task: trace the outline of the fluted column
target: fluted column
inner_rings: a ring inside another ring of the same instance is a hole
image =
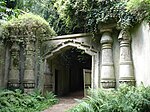
[[[26,51],[25,59],[26,57],[25,61],[25,65],[24,80],[24,88],[25,92],[28,92],[33,91],[34,87],[35,89],[35,83],[34,68],[34,42],[32,41],[27,41],[26,44],[25,52]]]
[[[131,41],[131,37],[129,31],[125,30],[122,30],[120,33],[118,38],[120,43],[120,59],[119,74],[119,83],[126,83],[130,85],[135,85],[135,79],[134,75],[133,64],[131,56],[131,46],[130,48]]]
[[[102,51],[101,59],[102,57],[101,66],[101,83],[103,88],[115,88],[116,84],[115,76],[114,71],[113,55],[112,50],[112,45],[113,41],[111,35],[111,30],[107,30],[109,31],[104,31],[101,39],[102,49],[101,53]]]

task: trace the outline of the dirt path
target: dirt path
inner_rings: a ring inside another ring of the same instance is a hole
[[[60,102],[59,100],[59,103],[53,106],[48,109],[47,109],[42,112],[64,112],[76,105],[77,105],[77,101],[74,99],[80,99],[84,96],[78,95],[78,93],[75,93],[77,94],[66,97],[59,98]]]

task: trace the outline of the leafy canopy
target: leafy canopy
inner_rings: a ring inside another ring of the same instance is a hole
[[[127,10],[126,7],[128,7],[128,0],[12,0],[16,3],[15,9],[19,9],[24,11],[27,12],[32,12],[33,14],[37,14],[44,18],[55,31],[56,31],[58,35],[70,34],[70,33],[91,32],[97,32],[99,28],[97,27],[101,27],[101,24],[109,23],[107,24],[113,23],[117,25],[117,28],[125,29],[133,26],[137,23],[141,21],[143,17],[142,14],[144,13],[145,15],[145,12],[141,11],[141,12],[137,14],[136,12]],[[132,1],[132,4],[137,4],[144,1],[145,2],[149,3],[149,0],[129,0],[129,2]],[[133,8],[128,8],[131,9]]]
[[[59,14],[58,14],[56,9],[53,7],[54,5],[55,0],[15,0],[16,2],[15,10],[16,9],[17,9],[27,12],[32,12],[33,14],[40,15],[42,17],[49,23],[50,27],[54,29],[58,35],[61,35],[68,34],[69,31],[68,31],[66,26],[63,21],[59,16]]]
[[[77,32],[81,31],[84,32],[89,31],[96,32],[98,29],[98,27],[100,24],[109,23],[107,24],[114,23],[119,27],[122,28],[127,28],[132,26],[136,23],[138,22],[138,17],[134,14],[131,13],[127,11],[126,6],[127,1],[115,0],[57,0],[55,4],[55,6],[57,9],[58,13],[59,13],[61,18],[64,20],[66,25],[73,31],[77,31]]]
[[[101,24],[106,23],[111,24],[109,23],[114,23],[120,28],[126,28],[131,27],[138,22],[139,22],[139,16],[134,13],[130,12],[126,9],[127,1],[128,0],[31,0],[33,1],[25,0],[16,0],[17,2],[16,8],[18,8],[25,11],[35,13],[33,14],[38,14],[49,22],[49,24],[57,33],[59,35],[67,34],[71,33],[90,32],[97,32],[98,28]]]
[[[141,20],[146,19],[144,20],[150,21],[150,0],[129,0],[127,4],[127,9],[131,12],[135,14],[140,17],[139,19]]]
[[[34,39],[34,37],[35,37],[41,41],[56,34],[52,28],[50,28],[50,27],[46,20],[45,20],[39,16],[37,15],[35,15],[31,13],[27,13],[20,15],[16,18],[17,17],[13,18],[6,23],[4,27],[5,31],[4,32],[5,37],[7,37],[16,36],[19,41],[21,41],[24,37],[25,36],[26,36],[30,37]],[[20,40],[19,39],[20,36]]]

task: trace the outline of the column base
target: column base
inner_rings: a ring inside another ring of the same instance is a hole
[[[134,80],[119,80],[119,85],[122,84],[126,84],[130,86],[135,86],[136,85],[136,81]]]
[[[116,88],[116,81],[101,81],[102,86],[104,89],[115,88]]]

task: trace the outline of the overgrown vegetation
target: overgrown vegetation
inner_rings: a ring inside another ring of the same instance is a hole
[[[0,19],[5,19],[6,17],[6,13],[5,15],[6,9],[4,0],[3,0],[1,1],[0,2]]]
[[[77,106],[67,112],[150,112],[150,87],[143,87],[145,86],[136,87],[124,85],[122,85],[116,90],[102,90],[102,89],[91,91],[91,95],[84,99],[85,100],[80,101],[80,105],[79,103]]]
[[[22,10],[26,12],[31,12],[39,15],[45,19],[46,19],[49,24],[56,32],[59,35],[74,33],[87,32],[97,32],[99,28],[97,27],[101,27],[102,24],[109,23],[109,24],[114,23],[116,24],[118,28],[123,28],[123,29],[127,28],[132,27],[137,23],[141,21],[141,15],[137,15],[136,13],[131,12],[126,9],[128,1],[126,0],[42,0],[44,1],[38,0],[31,0],[33,1],[25,0],[13,0],[15,5],[15,9],[19,9]],[[135,0],[133,1],[137,1],[139,0]]]
[[[28,37],[31,38],[28,40],[33,40],[38,39],[36,40],[42,41],[46,39],[55,35],[56,35],[56,34],[52,28],[50,28],[49,24],[44,19],[37,15],[35,15],[31,13],[24,13],[26,14],[19,15],[17,18],[15,17],[10,20],[4,25],[3,38],[4,39],[14,40],[14,37],[16,37],[16,41],[20,42],[24,42],[27,36]]]
[[[140,19],[143,20],[144,19],[148,21],[149,23],[150,19],[150,0],[129,0],[127,4],[127,9],[131,12],[137,15],[137,17],[138,15]]]
[[[54,30],[59,35],[63,35],[69,33],[65,24],[61,18],[60,18],[58,13],[57,12],[56,8],[54,6],[55,0],[13,0],[16,4],[15,9],[24,10],[22,11],[28,12],[32,12],[34,14],[39,15],[45,19]]]
[[[109,24],[113,23],[117,25],[118,27],[122,28],[126,28],[131,27],[138,22],[138,16],[127,11],[126,8],[127,1],[125,0],[57,0],[55,4],[56,7],[60,16],[65,22],[67,26],[72,30],[70,31],[75,31],[79,32],[79,31],[83,32],[89,31],[93,32],[97,32],[99,26],[100,28],[101,26],[101,25],[106,23]],[[80,30],[78,31],[76,30]]]
[[[58,100],[56,99],[54,94],[52,93],[46,93],[45,96],[42,96],[39,91],[35,91],[35,92],[29,94],[21,93],[21,91],[19,90],[13,91],[5,90],[1,90],[0,93],[0,112],[41,112],[41,110],[42,110],[49,107],[50,106],[51,106],[58,102]]]

